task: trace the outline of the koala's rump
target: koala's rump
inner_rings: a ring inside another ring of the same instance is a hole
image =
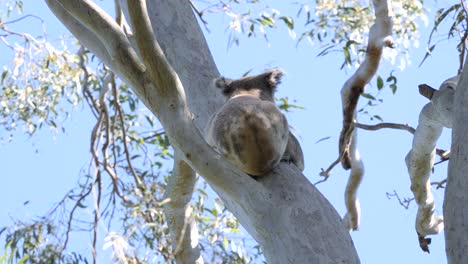
[[[214,118],[210,131],[212,143],[225,157],[245,172],[252,175],[261,175],[266,173],[278,164],[285,151],[288,140],[289,131],[286,119],[274,103],[267,101],[263,101],[256,98],[233,98],[227,102],[218,112]]]

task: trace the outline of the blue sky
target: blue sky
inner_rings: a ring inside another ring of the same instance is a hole
[[[282,28],[269,36],[269,46],[262,38],[242,40],[240,45],[227,48],[228,34],[226,28],[230,18],[218,15],[209,20],[210,33],[206,37],[220,72],[227,77],[237,78],[252,68],[254,74],[273,67],[279,67],[287,73],[278,89],[278,97],[287,97],[305,108],[288,114],[289,123],[295,128],[305,154],[305,174],[311,182],[318,182],[320,169],[328,167],[337,157],[337,144],[341,123],[341,112],[340,89],[353,70],[340,70],[342,54],[332,53],[324,57],[317,57],[320,49],[305,42],[296,47],[296,41],[289,38],[286,29]],[[404,131],[394,130],[360,131],[358,144],[366,171],[358,196],[361,204],[361,229],[351,234],[362,263],[446,263],[443,233],[433,237],[430,255],[419,250],[414,224],[417,208],[413,202],[407,211],[395,199],[389,200],[385,193],[396,191],[403,197],[411,197],[409,177],[403,160],[411,146],[412,135]],[[42,131],[32,139],[17,132],[12,143],[0,142],[1,177],[0,192],[0,226],[11,224],[13,219],[27,219],[45,213],[70,189],[75,186],[81,170],[87,168],[90,158],[89,149],[89,133],[93,124],[89,112],[79,107],[67,122],[67,131],[54,137],[49,131]],[[418,67],[425,53],[426,43],[434,12],[428,15],[430,23],[428,27],[422,27],[420,48],[411,50],[412,64],[403,72],[397,70],[395,74],[398,78],[398,92],[393,96],[389,89],[382,92],[383,105],[369,109],[387,122],[406,123],[416,127],[420,109],[429,101],[418,94],[417,84],[426,83],[437,88],[442,81],[456,74],[458,67],[458,56],[455,51],[456,41],[441,41],[433,54],[422,66]],[[335,207],[342,216],[345,212],[343,194],[348,174],[337,165],[327,183],[318,185],[319,189]],[[25,1],[25,13],[33,13],[42,17],[45,21],[49,39],[54,39],[63,34],[68,34],[46,7],[44,1]],[[446,177],[446,163],[436,166],[432,179],[440,180]],[[446,129],[438,144],[440,148],[449,148],[451,131]],[[85,251],[89,250],[90,236],[84,235],[74,242]],[[442,214],[443,191],[434,191],[437,213]],[[378,71],[384,78],[395,67],[384,61]],[[0,64],[8,64],[8,56],[0,56]],[[361,123],[370,123],[367,117],[358,117]],[[317,143],[319,139],[330,136],[330,139]],[[291,5],[281,4],[286,10],[291,9]],[[375,84],[368,91],[376,90]]]

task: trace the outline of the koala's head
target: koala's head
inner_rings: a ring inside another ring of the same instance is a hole
[[[273,69],[258,75],[245,77],[240,79],[234,80],[223,77],[217,78],[215,81],[215,86],[221,89],[224,96],[228,99],[234,96],[238,95],[247,94],[257,96],[262,100],[273,101],[273,97],[276,90],[277,85],[279,84],[284,73],[278,69]]]

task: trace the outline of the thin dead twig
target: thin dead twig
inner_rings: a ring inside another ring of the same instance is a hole
[[[393,193],[386,193],[388,199],[392,199],[392,197],[394,197],[398,200],[399,204],[405,208],[406,209],[408,209],[412,201],[414,201],[414,197],[412,198],[407,198],[401,199],[395,190],[394,189]]]

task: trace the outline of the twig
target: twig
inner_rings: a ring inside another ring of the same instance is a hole
[[[381,123],[373,125],[368,125],[359,123],[355,123],[355,125],[357,128],[374,131],[377,130],[381,129],[386,128],[396,129],[405,130],[413,134],[415,133],[415,129],[407,124],[403,124],[391,123],[384,122],[386,123]]]
[[[126,129],[125,120],[122,109],[121,108],[118,94],[118,90],[115,81],[115,76],[112,72],[111,77],[111,83],[114,96],[115,106],[115,110],[118,114],[120,122],[123,140],[122,138],[126,159],[132,175],[134,179],[136,186],[142,191],[142,195],[144,194],[145,188],[145,187],[141,181],[141,180],[137,174],[132,164],[130,156],[130,152],[128,148]]]
[[[404,130],[410,132],[408,133],[414,134],[416,130],[414,128],[407,124],[387,123],[381,123],[374,125],[368,125],[359,123],[355,123],[356,127],[361,129],[373,131],[385,128]],[[436,149],[436,153],[441,159],[440,163],[445,161],[449,159],[450,150],[445,150],[437,148]]]
[[[38,19],[43,25],[44,21],[41,17],[34,15],[29,14],[24,16],[23,16],[19,18],[9,21],[5,21],[7,22],[0,23],[0,27],[4,26],[3,25],[15,23],[25,19],[29,17],[32,17]]]
[[[391,197],[395,197],[398,201],[400,205],[404,207],[406,209],[408,209],[410,204],[414,199],[415,198],[405,198],[402,200],[399,196],[395,190],[394,189],[393,194],[387,192],[386,194],[388,199],[391,199]]]
[[[203,15],[204,11],[199,11],[197,7],[195,5],[192,0],[188,0],[191,6],[194,11],[198,16],[200,20],[203,24],[208,33],[210,33],[210,31],[208,27],[208,23],[203,17]]]
[[[316,185],[322,183],[328,180],[329,176],[330,176],[330,172],[340,161],[340,157],[339,157],[325,170],[324,171],[322,167],[321,169],[321,173],[320,171],[319,175],[324,177],[324,179],[320,180],[313,184]]]
[[[445,179],[439,182],[431,182],[431,185],[435,185],[436,187],[436,189],[440,189],[440,188],[444,189],[445,188],[444,184],[445,185],[447,181],[447,179]]]
[[[82,206],[81,203],[91,192],[93,188],[94,184],[95,183],[92,183],[88,190],[84,193],[81,194],[79,199],[78,199],[70,212],[69,217],[67,223],[67,230],[65,234],[65,240],[63,243],[63,245],[59,253],[60,257],[62,255],[68,244],[69,239],[71,230],[71,226],[73,218],[74,213],[76,209],[80,206]]]
[[[92,248],[93,260],[93,264],[97,264],[97,252],[96,247],[98,232],[98,223],[100,218],[99,211],[100,213],[100,208],[102,189],[102,181],[101,174],[100,170],[97,170],[96,177],[96,181],[98,189],[97,192],[97,197],[95,207],[94,217],[93,228],[93,235]]]
[[[89,78],[90,76],[88,71],[84,62],[84,55],[86,50],[85,50],[84,46],[81,46],[77,55],[78,55],[79,59],[79,65],[83,72],[83,79],[81,84],[83,92],[83,95],[91,110],[91,111],[96,118],[98,118],[98,114],[99,108],[90,90],[89,89]]]

